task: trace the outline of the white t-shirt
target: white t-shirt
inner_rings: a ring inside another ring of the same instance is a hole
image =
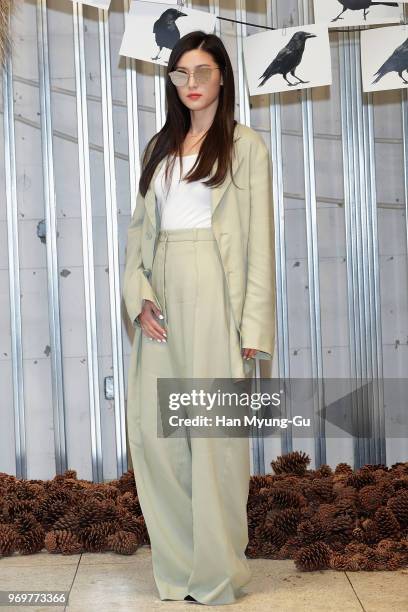
[[[175,161],[168,194],[164,176],[166,161],[165,161],[156,177],[154,186],[157,204],[161,220],[160,229],[173,229],[207,227],[211,227],[211,188],[204,185],[201,181],[187,182],[180,178],[180,161],[178,156]],[[198,153],[183,157],[183,176],[189,171],[195,162]]]

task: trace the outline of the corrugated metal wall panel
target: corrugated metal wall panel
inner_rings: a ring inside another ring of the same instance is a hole
[[[127,372],[133,330],[120,301],[127,226],[135,207],[141,153],[148,139],[163,123],[165,115],[164,68],[118,56],[129,1],[113,1],[109,15],[85,5],[39,0],[37,5],[23,4],[12,26],[17,44],[2,83],[3,116],[0,167],[0,296],[0,375],[1,393],[0,470],[26,477],[43,479],[67,467],[77,469],[80,477],[98,480],[115,477],[128,467],[125,427]],[[269,364],[257,364],[256,377],[274,375],[283,377],[347,377],[406,376],[408,360],[408,278],[407,269],[408,131],[407,92],[380,92],[366,96],[360,89],[359,32],[331,33],[333,86],[250,98],[245,84],[240,36],[255,34],[258,28],[218,20],[216,33],[221,35],[236,70],[236,118],[261,132],[273,159],[277,270],[277,346],[272,372]],[[312,465],[347,461],[356,466],[366,461],[391,463],[407,457],[407,440],[389,440],[385,434],[382,389],[374,388],[375,435],[374,441],[326,438],[323,426],[317,439],[296,439],[289,428],[278,437],[252,440],[252,471],[270,471],[270,461],[279,453],[301,448],[312,456]],[[280,27],[312,22],[311,3],[306,0],[289,0],[285,3],[213,2],[207,9],[227,18]],[[114,389],[114,399],[105,398],[105,385]],[[315,408],[318,412],[323,400],[321,388]],[[367,401],[357,408],[362,415],[367,409]],[[47,226],[47,240],[39,237]]]

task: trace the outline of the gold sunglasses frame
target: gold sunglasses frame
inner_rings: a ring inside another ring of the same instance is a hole
[[[192,71],[188,71],[184,69],[180,69],[176,69],[176,70],[169,72],[168,75],[173,84],[177,87],[183,87],[187,85],[188,85],[191,73],[194,77],[195,81],[200,84],[204,84],[210,81],[211,75],[203,81],[201,81],[197,80],[195,74],[198,69]],[[171,75],[182,72],[183,71],[186,77],[186,81],[184,84],[176,85],[173,81]],[[203,67],[201,68],[212,72],[214,70],[221,70],[219,66],[218,66],[210,68],[208,67]]]

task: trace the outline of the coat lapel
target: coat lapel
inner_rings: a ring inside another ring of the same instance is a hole
[[[145,207],[152,225],[156,230],[156,199],[154,187],[154,182],[158,173],[165,162],[165,158],[160,161],[156,168],[145,196]],[[225,179],[221,185],[211,188],[211,197],[212,215],[214,215],[215,211],[228,187],[232,182],[231,173],[228,171]],[[243,157],[239,155],[239,150],[237,149],[236,153],[233,157],[232,164],[232,175],[235,177],[237,171],[241,164]],[[213,169],[215,171],[215,164]]]

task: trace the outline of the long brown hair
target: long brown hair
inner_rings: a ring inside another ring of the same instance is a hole
[[[184,179],[188,182],[202,180],[210,175],[215,161],[217,165],[214,175],[202,183],[210,187],[217,186],[223,182],[228,170],[232,171],[232,162],[234,131],[236,122],[234,118],[235,96],[234,76],[230,60],[223,43],[218,36],[198,30],[189,33],[182,37],[172,49],[167,66],[165,87],[167,107],[166,121],[161,130],[150,139],[146,146],[142,161],[142,171],[139,183],[139,189],[143,197],[145,196],[156,167],[165,156],[169,155],[166,172],[166,178],[170,163],[174,166],[175,158],[182,155],[182,146],[190,125],[190,111],[179,98],[176,88],[167,74],[175,69],[179,59],[185,52],[199,48],[211,54],[216,64],[220,67],[223,83],[220,89],[218,106],[212,123],[203,140],[194,165]]]

